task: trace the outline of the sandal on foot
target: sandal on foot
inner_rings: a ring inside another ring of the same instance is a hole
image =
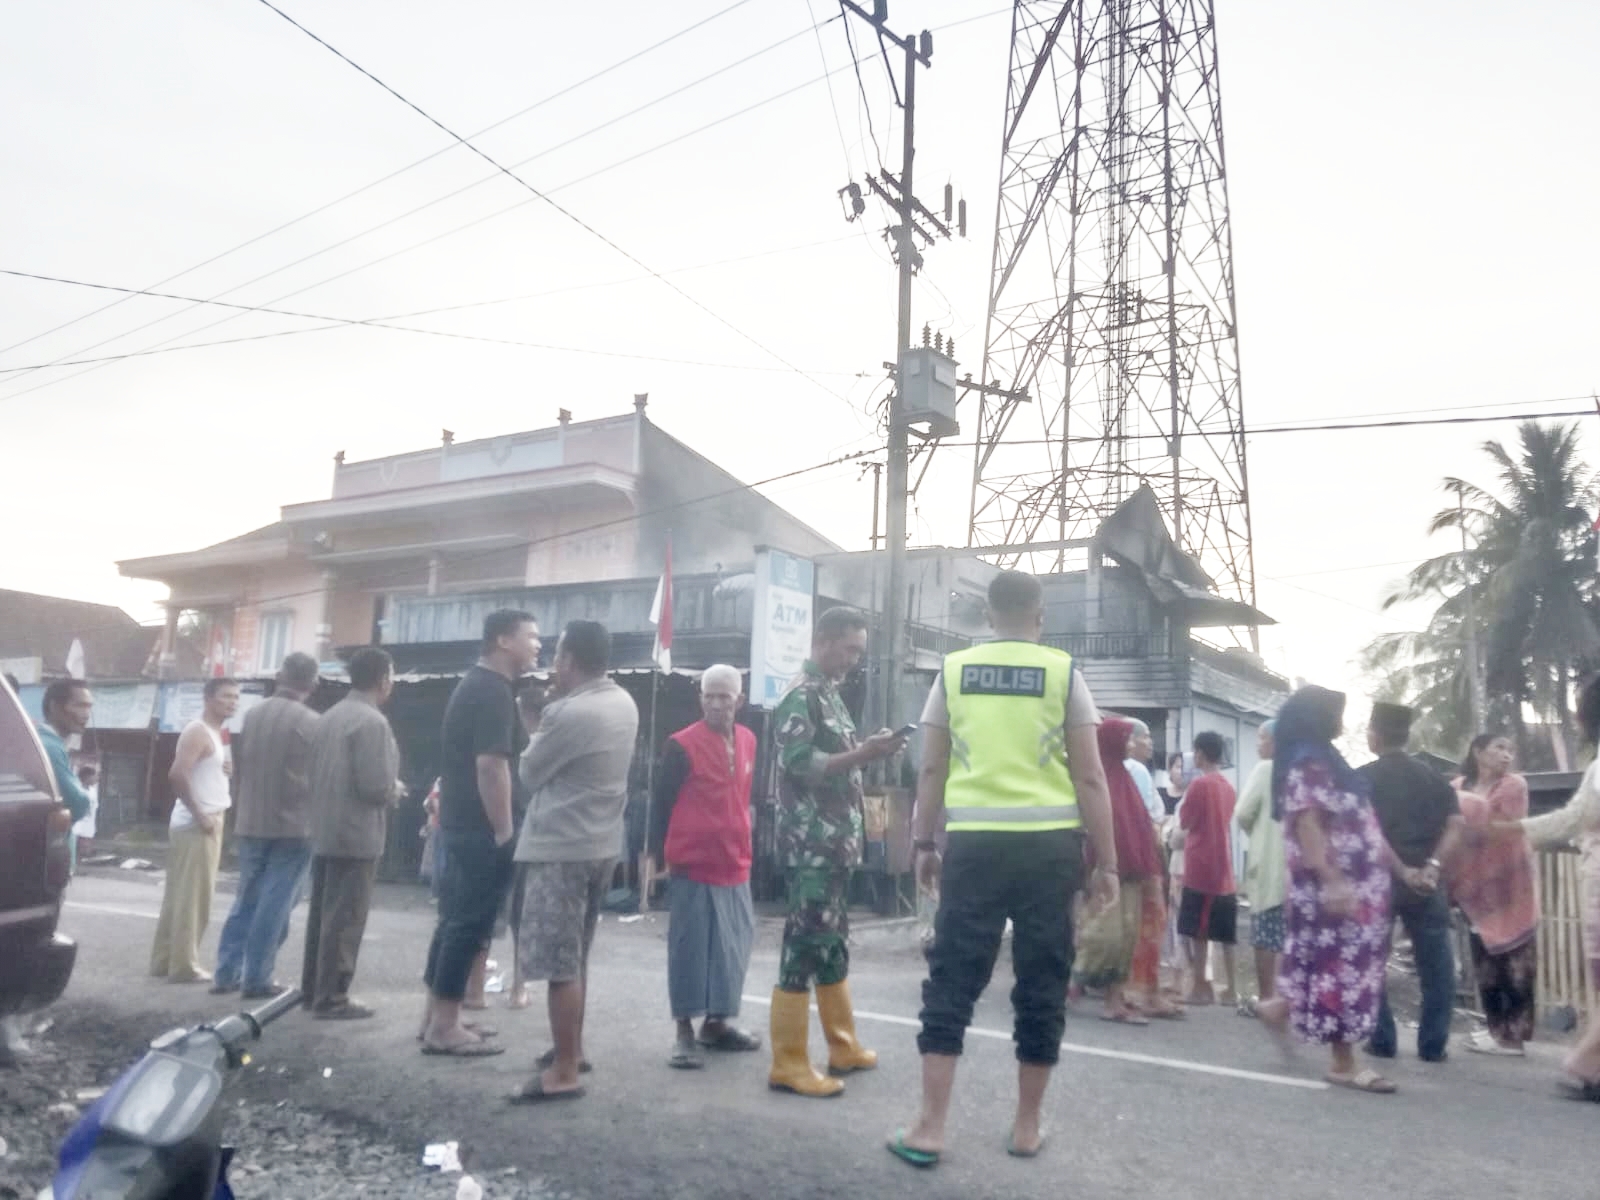
[[[1325,1081],[1334,1086],[1374,1094],[1386,1095],[1393,1094],[1398,1090],[1396,1084],[1369,1068],[1362,1068],[1353,1077],[1330,1072],[1324,1076]]]
[[[499,1036],[499,1032],[496,1028],[469,1021],[460,1022],[461,1028],[475,1035],[481,1039],[491,1039]],[[420,1032],[415,1036],[418,1042],[425,1042],[425,1030]]]
[[[705,1065],[705,1060],[699,1046],[694,1041],[677,1041],[668,1060],[668,1065],[674,1069],[687,1070],[702,1069]]]
[[[467,1058],[482,1058],[503,1054],[506,1048],[502,1045],[493,1044],[483,1041],[473,1041],[458,1044],[454,1046],[436,1046],[425,1042],[421,1048],[421,1053],[426,1056],[437,1056]]]
[[[334,1021],[361,1020],[373,1018],[377,1015],[376,1010],[360,1002],[350,1001],[342,1004],[326,1008],[313,1008],[312,1015],[315,1019]]]
[[[702,1030],[697,1039],[698,1045],[707,1049],[728,1052],[750,1052],[760,1050],[763,1042],[758,1035],[731,1025],[725,1025],[708,1038]]]
[[[553,1047],[535,1060],[535,1068],[541,1070],[547,1070],[554,1066],[556,1057]],[[592,1065],[586,1058],[580,1062],[580,1073],[586,1074],[592,1072]]]
[[[1013,1135],[1008,1135],[1006,1146],[1006,1151],[1009,1156],[1026,1159],[1037,1157],[1045,1147],[1047,1139],[1042,1135],[1037,1146],[1031,1150],[1023,1150],[1017,1147]]]
[[[1568,1099],[1589,1102],[1600,1102],[1600,1083],[1592,1083],[1565,1076],[1557,1081],[1558,1094]]]
[[[1102,1012],[1100,1019],[1107,1022],[1135,1026],[1148,1026],[1150,1022],[1148,1018],[1132,1010],[1120,1013]]]
[[[1259,1017],[1258,1006],[1259,998],[1247,998],[1240,1001],[1236,1010],[1239,1017],[1254,1019]]]
[[[545,1090],[542,1076],[536,1075],[520,1088],[506,1097],[508,1103],[514,1105],[529,1105],[552,1101],[582,1099],[586,1093],[586,1088],[582,1086],[568,1090],[552,1092]]]
[[[902,1161],[919,1168],[925,1169],[937,1166],[940,1160],[940,1153],[907,1146],[904,1140],[906,1131],[901,1129],[885,1144],[888,1151]]]

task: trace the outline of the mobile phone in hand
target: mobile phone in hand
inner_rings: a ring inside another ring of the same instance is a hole
[[[902,739],[908,739],[918,728],[917,723],[908,723],[895,731],[895,736]]]

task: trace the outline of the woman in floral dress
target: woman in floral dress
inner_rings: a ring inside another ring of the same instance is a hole
[[[1322,688],[1306,686],[1292,696],[1277,716],[1273,787],[1274,816],[1283,820],[1289,884],[1285,908],[1286,940],[1275,998],[1260,1005],[1259,1016],[1281,1037],[1291,1028],[1303,1040],[1329,1046],[1332,1064],[1325,1078],[1333,1084],[1375,1094],[1393,1094],[1396,1085],[1371,1069],[1358,1067],[1354,1050],[1374,1029],[1384,985],[1392,856],[1384,840],[1364,782],[1331,744],[1341,731],[1345,696]]]

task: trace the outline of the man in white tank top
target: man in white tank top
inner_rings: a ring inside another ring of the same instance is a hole
[[[163,903],[151,955],[150,975],[176,983],[208,982],[212,977],[199,966],[199,945],[207,926],[220,857],[225,813],[231,805],[230,781],[231,764],[224,727],[239,706],[240,688],[232,679],[214,678],[205,682],[203,718],[190,723],[180,734],[169,778],[175,797],[169,825],[169,846]]]

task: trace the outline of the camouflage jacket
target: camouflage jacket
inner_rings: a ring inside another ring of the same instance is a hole
[[[864,833],[862,809],[862,774],[859,768],[825,777],[820,768],[827,757],[853,749],[858,744],[854,723],[835,683],[823,676],[814,663],[808,661],[774,711],[772,723],[780,770],[777,834],[778,852],[783,867],[833,867],[850,870],[861,862]]]

